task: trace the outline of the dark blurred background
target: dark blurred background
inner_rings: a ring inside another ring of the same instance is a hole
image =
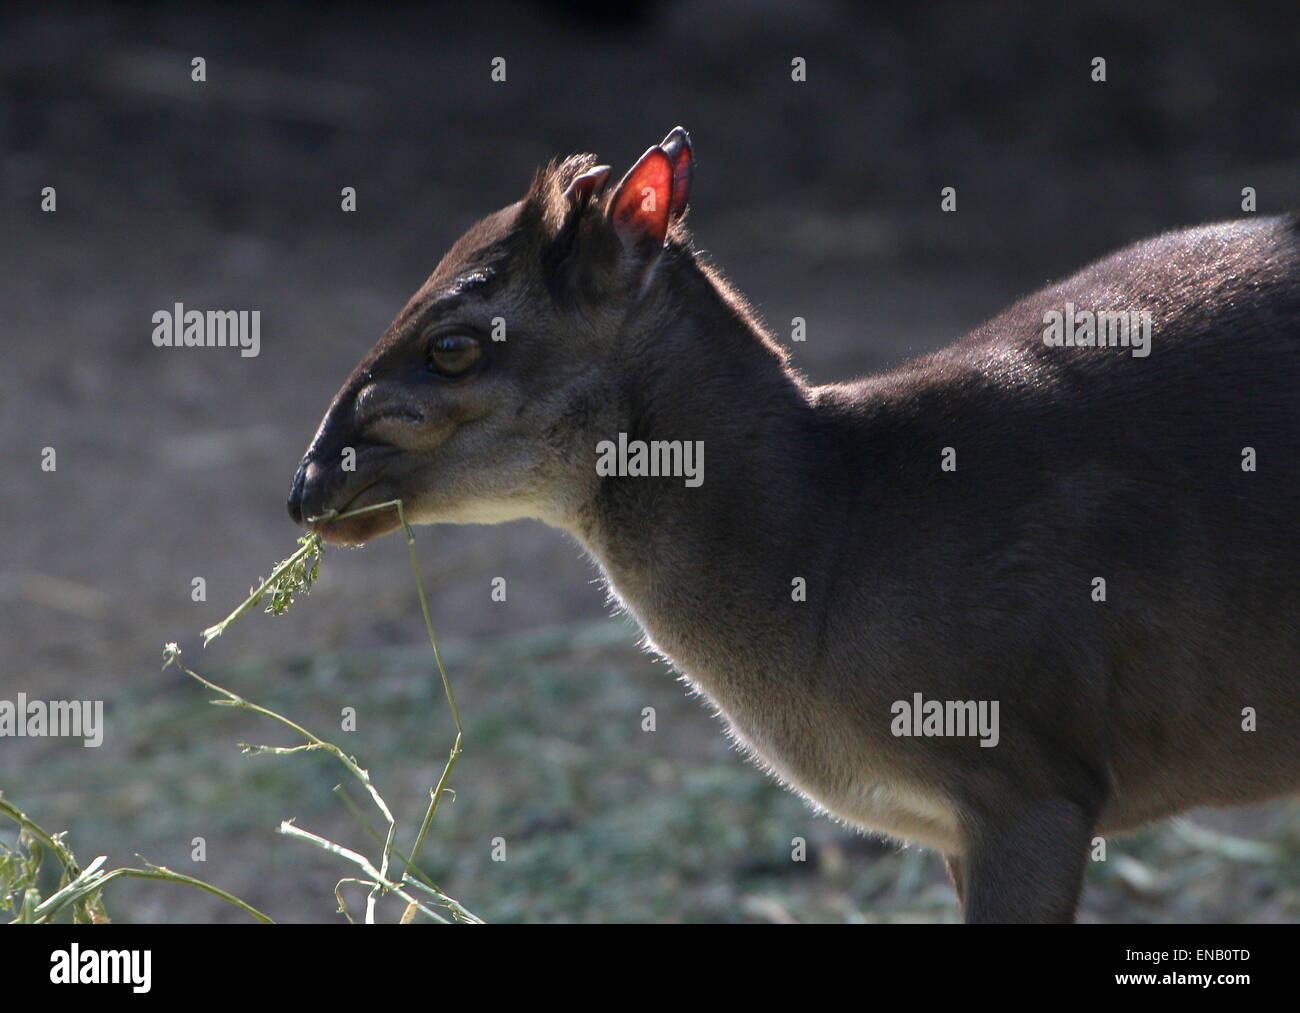
[[[359,708],[358,732],[345,736],[411,828],[451,741],[400,539],[327,556],[318,590],[285,618],[249,617],[203,653],[195,633],[227,612],[297,537],[283,507],[293,469],[333,392],[455,238],[476,218],[520,197],[535,166],[555,154],[593,150],[619,173],[678,122],[690,129],[698,153],[691,219],[697,238],[786,341],[792,316],[809,322],[794,359],[815,381],[849,377],[952,341],[1017,297],[1117,246],[1167,228],[1240,216],[1242,187],[1255,187],[1261,215],[1300,207],[1300,68],[1295,7],[1101,1],[1073,11],[1059,5],[664,2],[635,4],[479,3],[463,6],[44,5],[0,14],[0,338],[4,354],[0,586],[0,695],[105,699],[109,737],[98,751],[57,740],[0,740],[0,789],[88,857],[130,863],[135,852],[219,883],[283,919],[334,919],[333,882],[349,868],[271,832],[283,816],[350,841],[356,828],[329,793],[339,774],[322,760],[238,756],[241,739],[289,744],[277,728],[205,706],[200,688],[159,667],[161,643],[179,639],[198,669],[327,733],[344,705]],[[535,524],[421,530],[417,542],[467,723],[468,748],[424,858],[441,884],[488,920],[929,920],[955,917],[937,858],[860,837],[813,814],[729,750],[718,726],[608,612],[592,568],[564,536]],[[1295,921],[1300,915],[1300,818],[1292,805],[1210,815],[1113,843],[1111,859],[1091,871],[1083,919]],[[262,355],[153,348],[151,314],[173,305],[262,310]],[[178,887],[130,884],[108,895],[118,920],[240,919],[232,909]],[[640,732],[641,707],[658,707],[659,732]],[[194,836],[208,840],[207,864],[188,862]],[[508,603],[489,601],[494,576],[508,578]],[[957,188],[958,212],[939,212],[943,186]],[[809,840],[809,862],[790,862],[793,837]],[[357,212],[340,211],[341,187],[357,188]],[[498,835],[513,849],[503,864],[487,853]],[[207,60],[207,83],[190,81],[192,57]],[[57,188],[57,212],[39,210],[44,186]],[[39,470],[44,446],[57,449],[57,472]],[[206,578],[207,602],[190,600],[194,577]],[[1107,59],[1106,82],[1090,80],[1095,56]],[[793,58],[806,59],[807,81],[791,81]],[[493,58],[506,59],[506,82],[491,80]]]

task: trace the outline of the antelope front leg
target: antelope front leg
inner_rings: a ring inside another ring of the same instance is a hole
[[[982,817],[971,826],[966,853],[949,868],[961,878],[958,890],[967,923],[1072,923],[1080,893],[1094,821],[1093,809],[1062,799],[1042,801],[1006,817]]]

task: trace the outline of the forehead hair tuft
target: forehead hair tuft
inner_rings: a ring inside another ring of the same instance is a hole
[[[569,210],[569,202],[564,193],[575,178],[599,164],[596,156],[591,154],[575,154],[562,159],[553,159],[535,172],[524,202],[540,212],[541,218],[552,231],[558,230],[564,222]]]

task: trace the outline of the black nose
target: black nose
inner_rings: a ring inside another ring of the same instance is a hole
[[[289,515],[295,524],[302,524],[303,520],[302,503],[308,459],[304,458],[300,464],[294,477],[287,505]]]

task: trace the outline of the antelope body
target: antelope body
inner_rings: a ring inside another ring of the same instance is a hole
[[[649,643],[713,701],[737,743],[814,803],[845,822],[942,850],[969,921],[1071,921],[1091,840],[1198,806],[1241,804],[1300,791],[1300,224],[1295,215],[1177,231],[1125,249],[1019,302],[957,343],[873,378],[810,387],[735,292],[694,250],[683,222],[692,172],[690,139],[677,127],[609,192],[608,168],[577,155],[539,171],[526,197],[478,223],[457,242],[336,395],[295,477],[289,513],[335,542],[358,544],[396,527],[393,510],[333,521],[327,515],[400,497],[414,523],[490,523],[532,516],[569,532],[599,561],[612,593],[643,627]],[[692,487],[679,477],[597,474],[597,444],[622,441],[701,443],[704,480]],[[1069,302],[1073,313],[1150,314],[1149,347],[1050,342],[1044,330]],[[911,702],[996,704],[997,742],[971,734],[911,734],[899,706]],[[345,447],[356,450],[355,471],[339,467]]]

